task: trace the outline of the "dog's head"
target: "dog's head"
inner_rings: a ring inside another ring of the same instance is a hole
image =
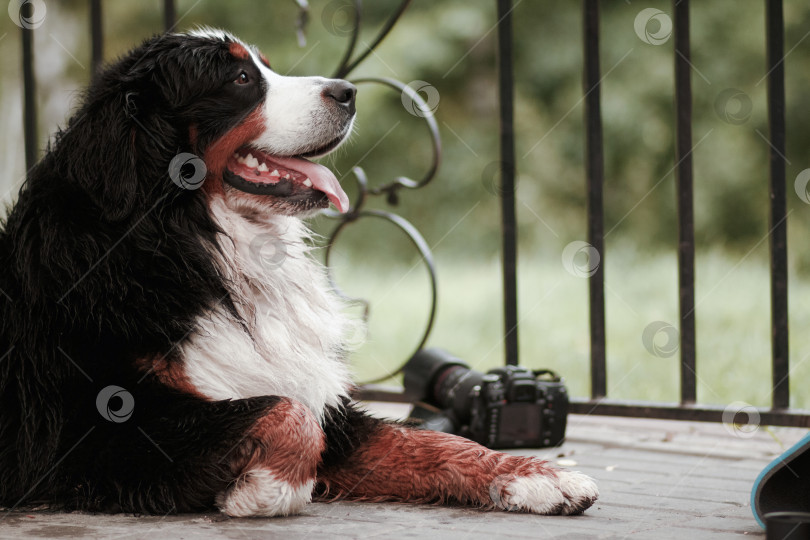
[[[192,37],[213,40],[228,48],[223,63],[217,70],[219,86],[195,108],[194,114],[199,120],[190,119],[198,141],[204,140],[203,157],[211,178],[223,180],[223,190],[234,189],[244,193],[272,198],[274,208],[289,213],[327,206],[331,200],[341,211],[347,208],[348,200],[334,175],[326,168],[306,159],[324,155],[338,147],[350,133],[355,115],[355,87],[346,81],[312,77],[286,77],[273,72],[266,58],[257,50],[223,33],[206,30],[191,33]]]
[[[100,74],[88,92],[85,108],[76,115],[60,139],[72,145],[86,144],[83,157],[68,165],[68,171],[110,219],[122,219],[140,202],[147,204],[168,190],[181,188],[227,199],[228,203],[248,209],[294,215],[329,206],[330,201],[342,211],[348,208],[348,199],[331,170],[308,159],[324,155],[338,147],[350,134],[355,116],[355,87],[346,81],[316,77],[287,77],[274,72],[261,52],[223,31],[204,29],[184,34],[169,34],[152,38]],[[67,134],[83,127],[86,136],[70,138]],[[101,161],[110,165],[92,170],[87,165]],[[106,156],[98,156],[99,146],[104,146]]]

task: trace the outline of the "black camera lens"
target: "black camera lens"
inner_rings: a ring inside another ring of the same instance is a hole
[[[452,366],[439,375],[433,389],[432,397],[439,406],[453,410],[461,421],[466,422],[472,408],[472,388],[482,383],[483,374],[462,366]]]
[[[411,400],[422,401],[443,409],[451,409],[463,424],[469,420],[472,403],[472,387],[481,384],[484,374],[470,369],[468,365],[443,350],[433,348],[419,350],[403,368],[405,393]]]

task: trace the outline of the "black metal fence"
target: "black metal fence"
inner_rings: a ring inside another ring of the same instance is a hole
[[[770,225],[772,360],[772,408],[756,410],[757,419],[751,418],[754,408],[728,412],[728,408],[696,405],[697,387],[695,304],[695,249],[693,212],[692,107],[689,20],[689,0],[673,0],[674,28],[675,114],[677,179],[679,307],[680,315],[680,403],[639,403],[610,400],[607,396],[606,368],[604,206],[603,201],[604,169],[600,91],[599,0],[583,0],[585,141],[587,202],[587,242],[600,256],[600,263],[589,277],[589,304],[591,367],[591,398],[572,400],[572,412],[579,413],[698,421],[748,423],[810,427],[810,412],[789,409],[789,370],[788,347],[785,146],[784,31],[782,0],[766,0],[766,22],[768,101],[770,142]],[[511,14],[512,0],[498,0],[498,44],[501,133],[501,175],[505,341],[506,363],[517,364],[518,352],[516,255],[517,233],[515,220],[512,45]],[[369,399],[402,399],[398,394],[378,388],[367,388],[360,394]]]
[[[693,211],[692,108],[689,21],[689,0],[673,0],[674,40],[676,158],[677,178],[679,305],[680,315],[680,404],[618,402],[608,398],[606,373],[604,205],[603,201],[604,169],[600,91],[599,0],[583,0],[585,140],[587,205],[587,240],[602,261],[589,278],[591,377],[591,398],[572,400],[573,413],[630,416],[668,419],[746,423],[750,421],[751,409],[733,412],[730,419],[726,408],[696,405],[695,248]],[[789,409],[788,298],[787,281],[784,46],[783,0],[766,0],[767,79],[770,151],[770,220],[769,227],[771,282],[772,372],[772,408],[757,410],[759,424],[810,427],[810,412]],[[500,124],[502,233],[505,359],[511,365],[519,361],[518,339],[517,229],[515,215],[515,162],[513,116],[512,20],[513,0],[497,0],[498,76]],[[37,159],[33,29],[21,25],[26,167],[31,168]],[[355,2],[355,25],[347,52],[335,76],[346,76],[385,37],[411,2],[403,0],[371,45],[355,59],[351,59],[359,30],[360,4]],[[397,189],[421,187],[435,175],[440,149],[435,122],[428,121],[434,143],[435,165],[419,183],[403,177],[381,188],[365,190],[363,170],[355,171],[363,195],[387,195],[389,202],[395,202]],[[333,239],[345,224],[370,216],[387,219],[408,233],[431,265],[430,254],[420,236],[408,223],[392,214],[355,207],[336,228]],[[94,72],[103,58],[102,0],[89,0],[92,61]],[[366,399],[397,401],[404,399],[399,390],[366,385],[357,394]],[[176,14],[174,0],[163,0],[165,29],[174,29]],[[360,82],[377,82],[405,92],[404,85],[393,80],[371,79]]]
[[[590,400],[575,402],[574,412],[707,421],[729,421],[727,408],[696,405],[695,252],[693,210],[692,107],[689,21],[689,0],[673,0],[676,133],[679,304],[680,316],[680,404],[664,405],[621,403],[606,399],[604,289],[603,263],[590,279],[591,345],[592,388]],[[785,123],[784,56],[784,29],[782,0],[765,0],[766,12],[767,71],[770,154],[770,220],[769,227],[771,282],[772,370],[772,409],[758,411],[760,423],[810,427],[810,413],[789,410],[788,303],[787,287]],[[602,186],[602,139],[599,103],[599,31],[598,0],[584,0],[584,13],[586,117],[588,204],[588,240],[604,261]],[[744,412],[736,421],[743,423],[750,421]]]

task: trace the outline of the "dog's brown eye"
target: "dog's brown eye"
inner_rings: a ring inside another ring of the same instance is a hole
[[[248,74],[244,71],[243,70],[235,80],[234,83],[237,84],[245,84],[249,82],[249,78]]]

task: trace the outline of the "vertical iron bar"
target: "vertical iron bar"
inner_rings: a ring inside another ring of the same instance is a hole
[[[103,37],[101,0],[91,0],[90,5],[91,46],[91,68],[93,78],[98,73],[103,59]]]
[[[583,0],[584,24],[584,72],[586,151],[587,215],[588,220],[587,233],[587,241],[600,256],[600,261],[594,272],[589,278],[589,297],[591,364],[591,397],[597,399],[606,396],[606,348],[605,325],[604,270],[604,223],[603,190],[604,176],[602,127],[600,97],[599,32],[599,0]]]
[[[767,90],[770,148],[769,160],[770,168],[770,235],[771,285],[773,408],[780,409],[789,407],[789,376],[787,266],[786,217],[785,115],[784,58],[784,29],[782,0],[766,0]]]
[[[34,73],[33,29],[22,28],[22,59],[23,81],[23,120],[26,169],[29,172],[36,162],[38,153],[37,139],[36,83]]]
[[[513,85],[511,0],[497,0],[498,32],[499,99],[500,111],[500,140],[501,180],[500,192],[502,209],[503,275],[504,297],[505,344],[505,358],[507,364],[516,365],[518,361],[517,272],[517,233],[515,213],[515,164],[513,110],[514,89]]]
[[[692,116],[691,70],[690,61],[689,0],[673,0],[675,44],[675,90],[678,233],[678,269],[679,283],[681,386],[681,402],[685,404],[694,403],[696,399],[696,347],[695,324],[695,272],[694,268],[695,252],[693,206]]]
[[[176,8],[174,0],[164,0],[163,4],[164,24],[166,32],[171,31],[174,27],[176,23]]]

